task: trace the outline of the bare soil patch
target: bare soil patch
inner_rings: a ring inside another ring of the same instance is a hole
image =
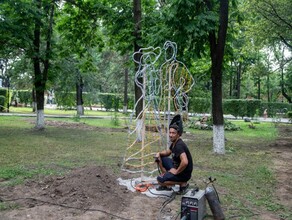
[[[167,198],[151,198],[137,192],[128,191],[125,187],[118,185],[117,180],[118,176],[112,172],[109,168],[96,166],[87,166],[73,170],[69,173],[61,176],[50,176],[43,178],[27,181],[25,184],[11,187],[0,187],[0,200],[10,201],[10,204],[16,204],[18,208],[0,212],[0,219],[5,220],[17,219],[18,220],[24,220],[28,219],[33,220],[70,220],[117,219],[153,220],[157,218],[163,205]],[[292,165],[292,126],[279,126],[280,135],[277,141],[270,146],[274,155],[273,166],[277,175],[277,185],[276,194],[280,202],[287,207],[292,208],[292,183],[291,179],[292,175],[291,169]],[[180,206],[180,198],[177,198],[169,204],[162,216],[172,216],[164,219],[174,219],[178,214]],[[94,129],[90,126],[84,125],[67,125],[70,123],[56,122],[49,122],[51,126],[77,126],[86,129]],[[274,219],[272,213],[262,213],[259,219]]]
[[[117,176],[111,172],[107,167],[89,166],[74,170],[66,175],[60,176],[50,176],[43,179],[27,181],[25,184],[13,187],[7,187],[0,189],[0,198],[6,201],[10,201],[17,204],[20,208],[0,213],[0,219],[17,219],[21,220],[28,219],[34,220],[47,219],[132,219],[156,219],[155,215],[159,209],[164,200],[160,198],[149,198],[139,193],[134,193],[127,190],[126,187],[118,185],[117,180]],[[145,212],[146,209],[150,212]]]
[[[279,135],[278,139],[271,146],[274,153],[274,157],[273,161],[274,167],[273,167],[276,173],[277,183],[276,194],[281,203],[287,207],[292,211],[292,125],[283,125],[278,127]]]

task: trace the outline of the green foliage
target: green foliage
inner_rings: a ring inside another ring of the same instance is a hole
[[[81,118],[79,114],[74,114],[73,119],[74,122],[80,122],[80,121]]]
[[[83,97],[84,106],[93,106],[91,105],[99,103],[98,96],[98,95],[92,92],[91,93],[85,92],[82,93]]]
[[[246,116],[253,118],[256,114],[258,108],[259,110],[261,102],[260,100],[246,100],[246,106],[247,104],[246,109],[247,109]]]
[[[99,94],[99,99],[101,103],[103,106],[107,111],[113,109],[117,110],[119,106],[119,100],[120,100],[118,96],[115,94]]]
[[[22,167],[17,167],[19,168],[5,168],[0,170],[0,178],[5,179],[11,179],[21,175],[24,176],[30,176],[31,178],[31,174],[26,170]]]
[[[2,111],[7,108],[8,100],[8,90],[6,88],[2,89],[4,88],[0,88],[0,111]]]
[[[0,95],[0,112],[2,112],[5,106],[5,102],[6,98],[2,95]]]
[[[0,95],[6,97],[8,93],[7,89],[3,88],[5,89],[1,88],[0,89]]]
[[[268,117],[276,117],[277,115],[284,116],[288,111],[292,111],[292,104],[290,103],[271,102],[262,102],[261,105],[260,113],[263,114],[264,110],[267,109],[268,115]]]
[[[1,202],[0,205],[0,211],[11,210],[16,209],[20,206],[14,203],[11,203]]]
[[[118,116],[117,111],[115,111],[113,116],[111,118],[111,124],[116,127],[120,125],[120,121]]]
[[[224,114],[230,114],[236,117],[241,116],[239,117],[244,117],[246,115],[247,111],[247,109],[246,100],[236,99],[230,99],[228,100],[224,100],[223,104],[223,108]]]
[[[287,116],[290,122],[292,122],[292,111],[288,111],[287,114]]]
[[[224,121],[224,130],[229,131],[238,131],[242,129],[237,125],[226,119]]]
[[[191,119],[188,123],[188,128],[198,129],[203,130],[212,130],[213,128],[213,121],[212,117],[201,117],[200,118],[192,120]],[[224,130],[229,131],[238,131],[242,129],[237,125],[226,119],[224,119]],[[207,118],[207,120],[203,120],[206,119]]]
[[[118,111],[118,109],[122,109],[123,107],[123,95],[121,94],[103,93],[99,93],[98,95],[98,99],[101,105],[108,111],[112,109],[113,109],[116,111]],[[134,99],[133,95],[128,97],[128,109],[133,109],[134,105]]]
[[[55,93],[55,99],[58,106],[63,108],[66,109],[71,109],[76,107],[76,94],[73,92],[57,92],[59,93]]]
[[[240,116],[241,117],[247,116],[252,118],[256,115],[257,111],[260,107],[261,101],[259,100],[255,100],[237,99],[227,99],[223,101],[223,104],[224,114],[230,114],[236,117]]]
[[[134,100],[134,95],[129,95],[128,98],[128,109],[134,109],[134,103],[135,105]]]
[[[191,112],[200,113],[209,113],[211,110],[211,99],[207,98],[203,98],[193,97],[191,98],[190,99],[189,105],[189,109]]]
[[[16,97],[17,97],[19,102],[25,104],[26,107],[28,105],[26,104],[32,103],[32,91],[26,90],[18,90],[17,93]]]

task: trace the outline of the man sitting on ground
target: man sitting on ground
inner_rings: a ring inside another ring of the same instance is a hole
[[[169,138],[172,143],[168,149],[160,152],[156,154],[156,160],[162,173],[162,174],[157,177],[158,182],[160,186],[156,190],[166,190],[170,189],[169,187],[177,184],[180,185],[180,193],[184,193],[189,185],[186,181],[190,180],[193,168],[193,162],[192,157],[187,146],[180,137],[182,133],[182,128],[176,124],[172,124],[169,128]],[[172,155],[172,158],[169,158],[170,155]]]

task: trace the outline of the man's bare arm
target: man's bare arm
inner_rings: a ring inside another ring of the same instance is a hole
[[[188,163],[188,161],[186,153],[182,153],[180,156],[181,163],[180,164],[178,168],[177,169],[173,168],[168,171],[174,174],[175,175],[176,175],[180,173],[187,167]]]

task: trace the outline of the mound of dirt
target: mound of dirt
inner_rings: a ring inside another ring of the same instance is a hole
[[[24,219],[28,217],[25,213],[30,209],[29,213],[30,219],[40,219],[39,214],[43,215],[41,219],[64,219],[64,217],[75,216],[74,219],[78,219],[77,216],[81,217],[86,212],[95,212],[94,216],[99,216],[93,219],[102,219],[109,215],[113,217],[117,213],[123,212],[135,196],[135,193],[129,193],[126,187],[118,185],[117,178],[108,168],[104,167],[91,166],[74,170],[66,175],[58,176],[50,176],[38,181],[28,181],[22,186],[0,188],[0,198],[5,201],[13,202],[22,209],[22,214],[20,214],[19,210],[13,210],[7,217],[0,215],[0,219]],[[45,214],[44,211],[45,211],[51,214]]]

